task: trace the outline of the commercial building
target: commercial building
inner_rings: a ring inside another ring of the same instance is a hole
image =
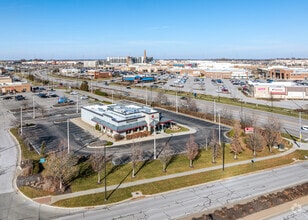
[[[12,79],[9,77],[0,77],[0,92],[1,94],[5,94],[11,92],[15,93],[16,92],[27,92],[31,91],[30,87],[31,87],[29,83],[25,82],[12,82]]]
[[[250,90],[252,91],[253,95],[254,98],[273,99],[301,99],[305,100],[308,99],[308,86],[301,85],[297,85],[296,83],[290,81],[286,81],[284,82],[260,83],[255,83],[249,82]]]
[[[85,106],[81,108],[81,119],[85,122],[93,126],[99,126],[99,130],[108,135],[112,137],[117,134],[121,135],[124,137],[129,134],[132,134],[136,132],[147,131],[154,131],[154,125],[156,131],[163,132],[165,128],[171,127],[172,120],[167,118],[163,116],[157,111],[152,108],[146,106],[128,105],[115,104],[107,105],[99,105],[95,105]]]

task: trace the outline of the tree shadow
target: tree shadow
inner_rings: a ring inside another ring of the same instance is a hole
[[[130,176],[133,170],[132,168],[127,174],[120,182],[115,189],[112,190],[110,194],[106,196],[107,201],[114,193],[115,193],[118,188],[119,190],[119,188],[122,184],[127,178],[129,176]]]

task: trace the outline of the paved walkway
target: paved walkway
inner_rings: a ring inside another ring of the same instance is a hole
[[[155,177],[153,178],[140,180],[132,182],[123,183],[119,185],[115,185],[109,186],[107,187],[107,191],[113,190],[119,188],[124,188],[139,185],[153,182],[185,176],[203,172],[220,169],[222,168],[222,164],[217,166],[208,167],[206,168],[193,170],[179,173],[172,174],[164,176]],[[51,204],[60,200],[72,198],[80,196],[98,193],[104,192],[105,191],[104,187],[100,187],[102,188],[98,188],[81,191],[65,194],[53,196],[42,197],[33,199],[33,200],[47,204]],[[301,144],[300,148],[296,145],[295,143],[291,149],[289,149],[282,153],[265,157],[260,158],[256,158],[255,161],[260,161],[279,157],[284,156],[293,152],[298,149],[300,149],[308,150],[308,144],[306,143],[301,143]],[[251,163],[251,160],[246,160],[242,161],[232,163],[226,164],[225,163],[225,167],[230,167],[239,165],[244,164]]]

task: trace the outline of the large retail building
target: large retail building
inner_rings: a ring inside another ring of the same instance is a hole
[[[122,135],[124,138],[127,134],[131,134],[135,132],[148,131],[154,131],[154,124],[156,131],[162,131],[166,128],[170,127],[172,120],[165,117],[160,113],[156,110],[147,106],[127,105],[117,104],[105,105],[97,104],[95,105],[85,106],[81,108],[81,119],[85,122],[93,126],[99,126],[101,131],[105,133],[110,136],[113,136],[117,134]]]

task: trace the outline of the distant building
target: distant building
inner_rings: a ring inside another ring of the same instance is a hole
[[[157,111],[147,106],[127,105],[114,104],[108,105],[102,105],[98,104],[98,105],[85,106],[81,107],[81,119],[85,122],[93,126],[99,126],[102,132],[110,136],[113,136],[117,134],[121,135],[124,137],[128,134],[132,134],[136,132],[147,131],[153,131],[155,126],[155,131],[162,131],[166,128],[170,127],[172,120],[164,117]]]
[[[96,68],[98,66],[99,62],[98,60],[92,60],[88,61],[83,61],[84,67],[87,68]]]
[[[12,82],[12,79],[9,77],[0,77],[0,92],[1,94],[5,94],[11,92],[27,92],[31,91],[31,85],[29,83],[25,82]]]

